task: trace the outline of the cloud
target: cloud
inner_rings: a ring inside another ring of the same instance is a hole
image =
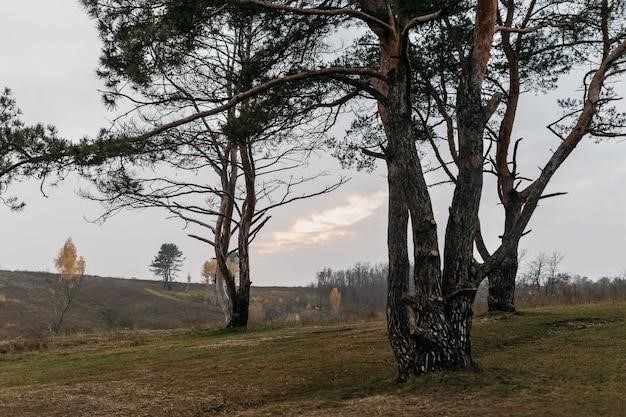
[[[267,242],[262,242],[257,246],[260,254],[269,254],[294,250],[300,247],[318,245],[333,239],[351,236],[356,234],[350,227],[368,217],[384,204],[386,200],[386,192],[380,191],[373,194],[365,195],[354,195],[349,198],[347,204],[307,215],[299,218],[286,230],[272,232],[272,238]]]

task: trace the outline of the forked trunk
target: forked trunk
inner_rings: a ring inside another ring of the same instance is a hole
[[[469,342],[469,330],[471,326],[471,298],[468,302],[459,295],[447,300],[442,297],[440,259],[437,238],[437,228],[427,187],[416,148],[409,101],[408,63],[402,62],[388,72],[388,107],[381,111],[388,142],[386,153],[389,194],[388,233],[389,267],[387,306],[388,337],[398,365],[398,381],[404,381],[411,375],[419,375],[436,371],[464,369],[472,364]],[[415,294],[409,295],[409,282],[408,221],[410,217],[413,244]]]
[[[473,248],[482,183],[482,141],[486,119],[481,100],[481,87],[489,58],[496,23],[497,5],[496,0],[479,0],[470,66],[464,75],[466,79],[461,104],[469,106],[462,111],[464,116],[459,122],[459,171],[447,234],[445,271],[442,275],[436,223],[427,185],[416,148],[417,133],[413,127],[411,88],[411,70],[407,51],[411,20],[395,12],[386,1],[359,2],[364,12],[387,24],[369,22],[370,26],[379,39],[380,51],[380,70],[386,77],[385,81],[373,81],[373,85],[386,100],[379,101],[379,115],[385,131],[387,146],[384,153],[388,171],[389,202],[388,223],[388,245],[389,267],[387,302],[388,337],[398,365],[398,380],[403,381],[409,376],[444,370],[457,370],[472,366],[470,335],[473,303],[475,293]],[[415,294],[408,294],[410,268],[407,231],[410,218],[413,248]]]

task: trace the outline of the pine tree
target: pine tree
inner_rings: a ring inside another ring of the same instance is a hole
[[[162,244],[158,253],[149,266],[150,270],[156,275],[162,277],[162,286],[171,291],[171,284],[176,278],[177,273],[180,271],[184,260],[182,251],[173,243],[166,243]]]

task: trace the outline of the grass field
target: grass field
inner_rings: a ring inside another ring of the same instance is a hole
[[[54,339],[45,352],[13,353],[0,355],[0,417],[85,416],[183,416],[187,417],[216,415],[393,416],[626,416],[626,305],[595,305],[526,311],[514,316],[477,316],[474,329],[474,351],[483,370],[471,373],[439,374],[415,379],[404,385],[394,385],[394,361],[386,340],[383,321],[312,327],[256,328],[244,333],[204,332],[132,332]]]

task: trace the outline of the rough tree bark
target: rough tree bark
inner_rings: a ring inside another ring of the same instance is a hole
[[[515,303],[515,286],[518,269],[517,252],[517,247],[510,254],[506,256],[500,265],[489,275],[488,280],[489,285],[488,290],[488,310],[491,312],[503,312],[512,313],[516,312]]]
[[[386,98],[386,102],[379,103],[379,113],[387,138],[385,157],[388,170],[389,204],[388,248],[389,267],[387,313],[388,323],[388,335],[398,366],[398,380],[403,381],[409,376],[444,370],[457,370],[472,366],[470,336],[472,307],[475,291],[472,255],[482,183],[482,142],[486,117],[481,101],[481,85],[489,57],[495,26],[496,1],[492,0],[479,1],[473,51],[460,100],[465,109],[461,124],[459,184],[453,201],[446,239],[447,258],[442,276],[436,223],[428,190],[415,144],[416,134],[413,127],[411,104],[411,70],[407,56],[408,40],[406,26],[408,22],[401,20],[380,2],[362,2],[363,11],[389,25],[370,24],[380,43],[380,68],[387,81],[374,84]],[[408,222],[410,218],[412,231],[415,294],[408,294],[409,283]]]
[[[235,197],[238,173],[238,156],[237,147],[232,144],[228,144],[224,153],[224,157],[220,174],[222,193],[220,200],[219,215],[216,220],[215,229],[215,234],[214,251],[217,264],[216,277],[216,286],[218,285],[218,281],[217,277],[224,281],[229,300],[228,309],[225,313],[227,316],[227,327],[234,327],[232,325],[236,288],[235,277],[228,267],[228,259],[233,227],[233,215],[235,203]]]
[[[499,129],[496,146],[495,167],[498,176],[497,183],[499,197],[505,211],[505,219],[504,234],[509,233],[519,216],[522,206],[515,184],[517,173],[509,168],[509,150],[520,97],[521,85],[519,53],[523,36],[519,35],[513,45],[510,31],[501,32],[502,47],[508,66],[508,88],[505,111]],[[505,257],[502,262],[488,277],[489,286],[488,305],[489,311],[515,312],[514,300],[515,288],[515,282],[518,266],[518,243]],[[512,27],[515,13],[515,2],[509,1],[506,8],[507,12],[504,23],[505,27]],[[529,13],[534,8],[530,6]]]
[[[488,275],[488,310],[492,312],[503,312],[512,313],[516,311],[515,304],[515,288],[518,269],[518,250],[519,242],[515,242],[510,250],[503,259],[501,263]],[[510,233],[518,218],[521,210],[521,205],[517,197],[513,203],[510,198],[505,209],[505,234]]]
[[[234,328],[247,326],[249,315],[249,305],[251,281],[250,274],[250,265],[249,246],[251,231],[257,202],[256,195],[254,158],[253,160],[252,150],[248,143],[239,145],[239,151],[245,183],[245,199],[242,208],[238,238],[239,276],[239,285],[235,294],[231,295],[233,309],[233,313],[228,327]]]
[[[622,34],[613,39],[609,34],[610,20],[620,16],[612,16],[617,11],[605,0],[600,3],[602,38],[602,59],[596,68],[585,75],[585,88],[581,107],[575,121],[566,134],[559,134],[561,141],[546,164],[542,167],[539,177],[521,191],[517,191],[514,183],[517,178],[516,165],[517,141],[513,149],[513,170],[509,169],[508,155],[520,90],[519,47],[522,38],[518,36],[516,44],[512,45],[509,31],[502,32],[503,47],[509,67],[509,91],[506,111],[499,131],[496,158],[496,170],[498,174],[498,190],[501,202],[505,208],[505,230],[501,245],[481,267],[482,271],[488,274],[490,281],[489,308],[493,311],[515,311],[514,302],[515,279],[518,267],[517,254],[520,240],[541,199],[558,195],[563,193],[544,194],[546,187],[555,173],[586,135],[591,134],[601,137],[608,131],[607,137],[612,137],[611,129],[624,127],[606,120],[602,126],[594,128],[593,121],[601,107],[612,99],[603,98],[601,94],[606,93],[605,80],[620,73],[616,69],[626,53],[626,42]],[[511,18],[507,17],[504,28],[511,28]],[[509,17],[513,9],[512,4],[509,8]]]
[[[551,195],[544,195],[545,189],[558,169],[586,135],[590,134],[594,118],[603,102],[601,96],[605,89],[605,82],[615,68],[623,59],[626,54],[626,41],[622,37],[612,46],[609,40],[605,40],[604,50],[602,60],[596,69],[587,74],[591,75],[584,93],[584,100],[575,122],[566,135],[562,135],[562,140],[542,169],[539,177],[518,194],[523,206],[518,217],[508,233],[503,236],[502,245],[481,266],[481,275],[488,275],[516,248],[540,200]],[[606,2],[602,1],[606,9]]]
[[[487,122],[495,110],[499,97],[495,97],[485,105],[482,102],[482,86],[490,57],[496,22],[497,2],[492,0],[485,0],[477,2],[477,11],[471,52],[462,68],[457,96],[458,150],[458,173],[446,228],[444,254],[443,285],[444,294],[447,302],[447,315],[467,360],[467,365],[473,365],[471,354],[471,339],[470,335],[473,315],[472,306],[480,279],[477,273],[473,252],[478,224],[478,217],[483,181],[483,140]]]

